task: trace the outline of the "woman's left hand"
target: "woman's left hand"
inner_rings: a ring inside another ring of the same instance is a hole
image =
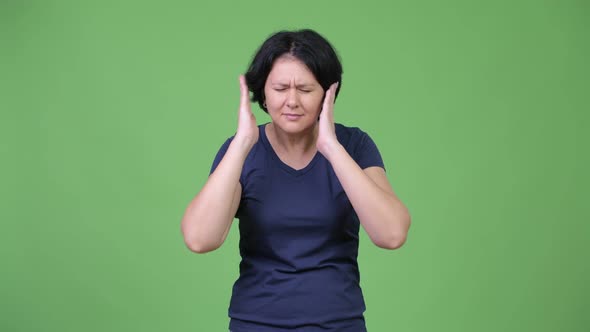
[[[328,159],[328,153],[336,147],[339,143],[337,139],[335,131],[334,114],[333,110],[334,108],[335,93],[339,83],[337,82],[332,84],[326,92],[319,121],[319,131],[316,146],[319,152]]]

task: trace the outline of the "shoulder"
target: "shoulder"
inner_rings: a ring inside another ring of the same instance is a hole
[[[350,127],[339,124],[335,124],[335,129],[337,137],[340,143],[362,169],[373,166],[378,166],[384,168],[384,164],[380,152],[372,138],[364,131],[357,127]]]
[[[244,174],[248,174],[254,169],[265,168],[265,159],[268,155],[268,150],[265,146],[264,139],[263,137],[265,124],[263,124],[258,126],[260,135],[257,141],[247,155],[243,165],[240,178],[240,182],[243,182],[244,178]],[[235,134],[226,139],[219,149],[212,165],[210,173],[214,171],[223,158],[235,136]]]
[[[357,127],[350,127],[339,123],[335,123],[335,129],[336,135],[340,143],[345,147],[358,144],[365,140],[369,136],[366,132],[361,129]]]
[[[249,153],[247,157],[247,161],[250,160],[257,154],[264,150],[263,146],[263,142],[264,130],[266,124],[258,125],[259,131],[259,138]],[[219,163],[222,158],[223,158],[235,136],[235,134],[225,139],[222,145],[220,146],[216,156],[216,163]]]
[[[221,152],[225,152],[235,137],[235,133],[233,136],[227,137],[221,146],[220,149]],[[266,123],[264,124],[258,125],[259,133],[259,138],[256,144],[255,143],[255,147],[261,145],[262,143],[262,136],[264,133]]]

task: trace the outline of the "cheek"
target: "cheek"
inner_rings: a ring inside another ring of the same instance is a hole
[[[283,96],[284,94],[274,90],[275,89],[269,88],[265,88],[264,91],[265,99],[267,102],[272,102],[276,103],[285,98]]]
[[[302,104],[303,102],[305,108],[309,111],[316,111],[318,112],[318,114],[322,107],[323,101],[322,95],[309,95],[304,98],[303,97]]]
[[[284,98],[281,98],[281,96],[276,94],[271,93],[266,95],[266,99],[267,107],[272,108],[280,108],[284,102]]]

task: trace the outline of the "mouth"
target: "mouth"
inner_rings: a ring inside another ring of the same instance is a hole
[[[289,120],[296,120],[302,117],[303,115],[304,114],[287,113],[283,113],[283,117],[284,116]]]

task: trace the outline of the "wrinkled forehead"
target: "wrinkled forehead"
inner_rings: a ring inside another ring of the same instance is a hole
[[[305,63],[293,55],[286,53],[275,60],[266,81],[272,84],[276,83],[285,84],[293,82],[297,84],[319,84],[316,79],[314,74]]]

